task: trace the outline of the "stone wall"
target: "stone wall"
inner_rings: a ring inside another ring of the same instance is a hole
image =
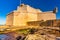
[[[37,16],[38,20],[45,20],[43,21],[50,20],[55,20],[56,18],[56,14],[51,12],[40,12],[42,13],[38,13],[38,18]]]
[[[6,25],[13,25],[13,15],[14,17],[13,12],[9,14],[8,14],[6,18]]]
[[[54,20],[53,22],[53,26],[60,27],[60,20]]]
[[[28,15],[27,14],[28,18],[28,21],[27,22],[33,21],[37,21],[37,14],[35,13],[27,13]]]
[[[34,21],[39,21],[44,20],[44,21],[48,20],[52,20],[56,19],[56,14],[52,12],[42,12],[41,10],[37,9],[34,8],[29,6],[30,5],[25,5],[24,4],[20,5],[17,9],[18,10],[16,10],[11,13],[7,15],[6,25],[21,26],[27,26],[27,22]]]
[[[25,26],[26,25],[27,17],[26,13],[14,13],[14,21],[13,25],[18,26]]]
[[[45,26],[56,27],[60,27],[60,20],[48,20],[43,22],[39,25]]]

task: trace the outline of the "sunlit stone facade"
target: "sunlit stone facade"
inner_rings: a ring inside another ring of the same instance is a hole
[[[27,24],[27,22],[34,21],[39,21],[44,20],[44,21],[48,20],[52,20],[56,19],[56,14],[55,10],[50,12],[42,12],[41,10],[37,9],[34,8],[28,5],[22,4],[16,8],[18,9],[16,10],[15,10],[7,15],[6,24],[7,25],[20,26],[26,26]]]

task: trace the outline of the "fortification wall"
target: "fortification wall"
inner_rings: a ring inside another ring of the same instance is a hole
[[[26,24],[27,18],[28,18],[26,13],[14,13],[14,20],[13,25],[16,26],[25,26]]]
[[[37,9],[34,8],[29,6],[28,4],[27,7],[27,12],[31,13],[32,11],[32,13],[43,12],[41,10]]]
[[[37,14],[35,13],[28,13],[28,21],[26,22],[33,21],[37,21]]]
[[[45,20],[43,21],[50,20],[55,20],[56,18],[56,14],[51,12],[41,12],[43,13],[38,13],[38,18],[37,16],[38,20]]]
[[[13,25],[13,15],[14,17],[13,13],[11,13],[7,15],[6,21],[6,25]]]
[[[24,5],[19,6],[16,11],[13,12],[15,13],[11,13],[7,15],[6,25],[10,25],[19,26],[26,26],[27,22],[33,21],[37,21],[44,20],[44,21],[48,20],[52,20],[56,19],[56,14],[52,12],[43,12],[37,9],[31,7],[27,5],[26,5],[22,4]]]

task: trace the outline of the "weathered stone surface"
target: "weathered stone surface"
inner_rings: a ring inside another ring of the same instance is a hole
[[[42,12],[41,10],[33,8],[28,5],[25,5],[23,4],[17,8],[18,9],[14,11],[7,15],[6,25],[21,26],[26,26],[27,24],[27,22],[34,21],[39,21],[44,20],[44,21],[48,20],[52,20],[56,19],[56,14],[52,12]]]
[[[27,35],[28,36],[24,39],[27,40],[55,40],[55,37],[48,37],[47,35],[43,35],[35,34],[31,34]]]

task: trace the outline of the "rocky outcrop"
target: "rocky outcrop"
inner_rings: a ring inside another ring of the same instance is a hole
[[[47,36],[49,35],[44,35],[34,34],[30,34],[26,36],[25,40],[55,40],[55,39],[54,35],[53,37]]]

